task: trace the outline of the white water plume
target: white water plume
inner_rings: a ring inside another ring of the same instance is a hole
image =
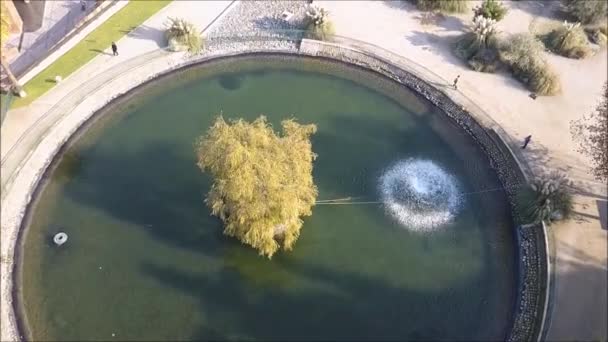
[[[398,162],[386,170],[380,178],[379,190],[386,209],[397,221],[406,227],[416,231],[430,231],[451,221],[461,208],[464,198],[460,193],[458,183],[455,177],[449,174],[431,160],[408,159]]]

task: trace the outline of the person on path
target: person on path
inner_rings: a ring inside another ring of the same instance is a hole
[[[520,148],[525,149],[531,140],[532,135],[527,135],[529,136],[525,137],[523,146]]]
[[[456,75],[458,76],[454,79],[453,84],[453,88],[457,90],[457,84],[460,77],[460,75]]]
[[[118,55],[117,46],[114,41],[113,43],[112,41],[111,46],[113,52],[113,56],[117,56]]]
[[[86,11],[86,4],[85,0],[80,0],[81,9],[82,11]]]

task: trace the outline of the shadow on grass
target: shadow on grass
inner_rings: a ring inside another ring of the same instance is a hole
[[[111,56],[112,56],[112,54],[99,49],[89,49],[89,51],[90,51],[106,55]]]
[[[118,31],[125,34],[128,34],[137,28],[137,26],[130,26],[129,28],[120,30]]]

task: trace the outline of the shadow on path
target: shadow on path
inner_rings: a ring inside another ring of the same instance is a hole
[[[549,341],[604,341],[608,336],[605,322],[608,318],[606,301],[607,302],[606,256],[599,260],[578,248],[559,242],[557,247],[559,251],[554,270],[555,276],[552,299],[549,304],[548,332],[545,338]]]
[[[142,25],[126,32],[127,36],[133,38],[137,39],[154,41],[158,47],[164,47],[168,44],[163,30],[145,25]]]

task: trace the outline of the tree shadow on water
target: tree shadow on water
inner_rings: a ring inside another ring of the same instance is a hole
[[[209,253],[217,252],[218,241],[225,238],[222,234],[221,222],[211,215],[204,202],[204,197],[210,186],[210,179],[200,172],[195,164],[194,150],[191,157],[184,152],[179,152],[169,144],[157,143],[151,144],[136,152],[113,151],[110,153],[98,148],[93,148],[77,153],[88,157],[78,162],[77,174],[71,174],[72,180],[66,183],[65,192],[76,201],[103,210],[113,217],[137,225],[154,237],[179,247]],[[68,157],[75,152],[68,152]]]
[[[498,336],[489,336],[483,321],[462,313],[461,306],[480,305],[471,312],[482,312],[481,301],[477,298],[471,298],[470,288],[478,279],[440,293],[429,294],[396,287],[364,276],[323,267],[286,261],[280,262],[291,272],[309,281],[326,284],[328,288],[279,288],[273,284],[262,287],[245,287],[246,280],[232,269],[225,268],[213,277],[189,273],[169,267],[147,264],[143,264],[141,269],[144,275],[152,278],[166,286],[170,286],[196,298],[206,320],[192,336],[191,340],[206,340],[219,337],[224,340],[441,340],[487,340]]]

